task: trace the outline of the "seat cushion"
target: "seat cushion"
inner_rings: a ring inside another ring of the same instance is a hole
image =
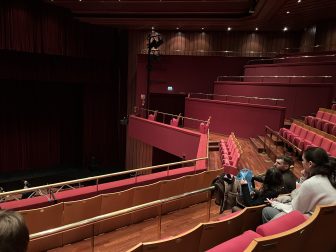
[[[274,219],[267,223],[261,225],[257,227],[256,232],[259,234],[263,236],[267,236],[283,232],[295,227],[306,221],[307,217],[300,212],[295,210],[278,218]]]

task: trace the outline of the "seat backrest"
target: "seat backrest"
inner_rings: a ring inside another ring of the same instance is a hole
[[[328,121],[331,119],[332,114],[327,112],[326,111],[323,115],[322,119]]]
[[[312,142],[312,143],[318,147],[320,147],[320,146],[322,142],[323,136],[318,134],[315,134],[315,136]]]
[[[324,149],[324,150],[328,152],[330,149],[332,142],[332,141],[328,139],[323,137],[322,140],[321,145],[320,143],[320,147]]]
[[[299,135],[302,129],[302,127],[298,126],[296,128],[295,126],[294,133],[294,134]]]
[[[315,134],[313,131],[308,131],[307,135],[306,136],[305,140],[308,141],[312,142],[314,138]]]
[[[332,114],[332,115],[330,119],[330,123],[331,122],[335,124],[336,124],[336,113]]]
[[[331,108],[332,110],[336,110],[336,103],[334,104],[332,104]]]
[[[308,130],[304,128],[302,128],[302,130],[300,132],[299,137],[301,138],[305,138],[308,132]]]
[[[324,111],[319,110],[316,115],[316,118],[322,119],[323,115],[324,115]]]
[[[336,157],[336,142],[332,142],[331,146],[329,150],[329,152],[332,157]]]

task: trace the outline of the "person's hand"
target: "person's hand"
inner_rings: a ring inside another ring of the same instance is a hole
[[[240,179],[240,184],[243,185],[243,184],[247,184],[247,181],[243,179],[241,181]]]

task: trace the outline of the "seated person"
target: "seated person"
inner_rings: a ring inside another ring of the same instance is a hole
[[[281,194],[284,194],[289,193],[295,189],[296,187],[296,183],[297,179],[295,175],[292,173],[291,168],[292,168],[294,163],[291,157],[286,156],[282,156],[277,158],[275,164],[274,162],[274,167],[278,169],[281,172],[284,184]],[[252,184],[255,188],[254,181],[262,182],[261,183],[264,181],[265,174],[260,174],[262,175],[254,176],[252,179]]]
[[[263,184],[260,190],[256,190],[251,196],[248,186],[247,181],[245,180],[241,180],[242,202],[241,203],[245,206],[252,206],[261,205],[265,203],[269,199],[277,197],[280,193],[283,187],[283,181],[282,174],[279,169],[273,167],[269,169],[268,169],[266,173],[265,177],[263,181]]]
[[[0,252],[23,252],[27,251],[28,244],[29,240],[29,232],[23,218],[19,213],[10,211],[0,211]]]
[[[296,210],[300,211],[301,213],[310,215],[317,205],[336,204],[336,162],[334,158],[329,157],[324,149],[316,147],[312,147],[305,150],[302,157],[302,163],[305,171],[303,176],[306,176],[301,185],[298,189],[292,192],[290,201],[286,204],[281,202],[277,199],[273,200],[268,200],[272,207],[263,208],[262,217],[264,223],[269,221],[291,211]]]

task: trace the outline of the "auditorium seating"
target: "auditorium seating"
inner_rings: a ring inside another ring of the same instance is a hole
[[[332,104],[331,108],[332,110],[336,110],[336,103]]]
[[[181,116],[181,112],[177,117],[178,118],[172,118],[170,121],[170,125],[173,126],[178,127]]]
[[[76,201],[65,202],[42,208],[21,211],[27,223],[28,228],[31,234],[93,217],[104,214],[117,211],[134,206],[185,193],[191,190],[197,190],[210,186],[211,182],[222,171],[222,169],[204,172],[199,174],[186,176],[172,180],[161,181],[150,185],[135,187],[124,191],[100,195],[85,199]],[[130,213],[116,216],[93,225],[81,227],[50,237],[45,237],[31,241],[29,251],[35,251],[33,248],[39,247],[40,250],[45,250],[75,242],[92,236],[93,232],[96,235],[114,230],[121,227],[132,224],[154,217],[158,216],[160,206],[155,206]],[[200,202],[204,202],[208,197],[208,193],[201,193],[201,194],[186,198],[181,199],[162,205],[162,214],[183,208]]]
[[[315,128],[313,128],[301,122],[295,120],[291,125],[290,129],[282,128],[279,131],[279,135],[286,140],[294,145],[298,148],[303,151],[309,147],[320,147],[326,150],[330,156],[336,156],[336,148],[335,150],[336,142],[336,137],[321,131]]]
[[[219,146],[220,156],[223,168],[225,173],[229,173],[235,175],[239,172],[238,171],[237,167],[240,157],[242,153],[242,148],[234,134],[235,133],[231,133],[229,136],[227,141],[221,140],[220,139]]]
[[[318,129],[332,135],[336,136],[336,111],[331,110],[322,108],[320,108],[315,117],[313,116],[309,116],[305,117],[305,123],[310,126]]]
[[[148,120],[150,120],[155,121],[157,116],[158,111],[156,111],[152,114],[149,114],[148,116]]]

